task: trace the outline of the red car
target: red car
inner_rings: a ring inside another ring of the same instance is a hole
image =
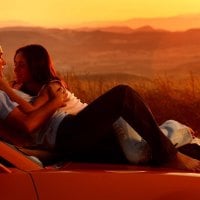
[[[143,167],[139,167],[128,165],[122,165],[75,163],[67,162],[61,165],[59,164],[49,165],[44,167],[39,163],[35,161],[25,154],[4,142],[0,141],[0,154],[3,159],[2,164],[0,164],[0,200],[63,200],[125,200],[171,200],[175,199],[186,200],[200,200],[200,174],[196,173],[189,173],[181,171],[172,171],[171,169]]]

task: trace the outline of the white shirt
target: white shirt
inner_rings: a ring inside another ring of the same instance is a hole
[[[35,133],[31,135],[33,135],[34,143],[37,145],[43,145],[50,149],[54,148],[58,128],[63,119],[66,115],[71,114],[75,115],[76,114],[86,107],[87,105],[86,103],[82,103],[74,94],[67,90],[66,91],[68,94],[68,100],[66,106],[58,109],[52,116],[48,122],[39,130]],[[14,89],[15,92],[20,96],[25,99],[25,100],[30,102],[34,97],[29,96],[29,95],[24,93],[24,92],[17,90]]]

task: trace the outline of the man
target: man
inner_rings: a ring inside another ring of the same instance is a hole
[[[1,45],[0,48],[0,78],[4,77],[3,76],[3,68],[6,64],[6,63],[2,56],[3,55],[3,51]]]

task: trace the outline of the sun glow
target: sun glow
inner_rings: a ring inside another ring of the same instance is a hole
[[[181,15],[186,14],[190,14],[199,13],[200,4],[200,0],[170,0],[166,1],[154,0],[149,1],[145,0],[83,0],[85,1],[79,0],[68,1],[64,0],[43,0],[45,1],[37,0],[32,1],[22,0],[8,0],[1,2],[1,15],[0,22],[3,21],[6,23],[12,22],[25,23],[29,25],[47,26],[56,27],[62,27],[72,25],[78,25],[89,22],[94,21],[102,21],[125,20],[133,18],[146,18],[167,17]]]

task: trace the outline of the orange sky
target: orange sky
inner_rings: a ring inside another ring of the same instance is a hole
[[[32,1],[24,0],[6,0],[1,2],[1,16],[0,21],[20,21],[20,23],[26,23],[32,25],[44,26],[53,27],[60,27],[72,25],[77,25],[88,22],[93,21],[121,20],[133,18],[141,18],[167,17],[180,15],[187,14],[193,14],[200,13],[199,9],[200,7],[200,0],[170,0],[166,1],[156,0],[92,0],[73,0],[69,1],[65,0],[36,0]]]

